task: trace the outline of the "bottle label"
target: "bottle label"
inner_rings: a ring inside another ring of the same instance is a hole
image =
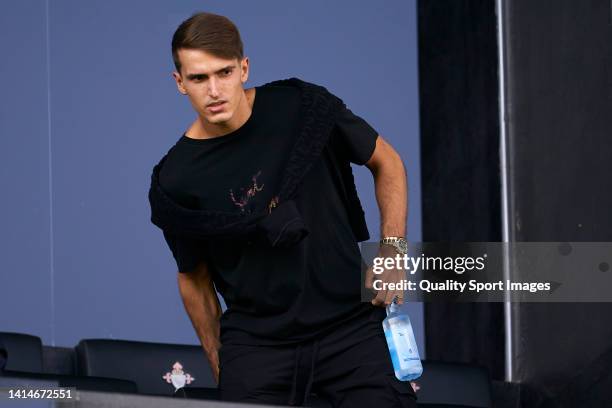
[[[390,319],[389,324],[393,342],[397,353],[400,365],[406,365],[410,360],[419,359],[418,352],[414,341],[414,337],[411,331],[411,326],[404,320],[400,318],[393,319]]]

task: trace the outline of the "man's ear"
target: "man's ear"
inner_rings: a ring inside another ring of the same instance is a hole
[[[176,71],[175,70],[172,74],[177,86],[178,91],[182,94],[186,96],[187,92],[184,86],[183,81],[181,74]]]
[[[248,79],[249,71],[249,61],[248,57],[244,57],[240,62],[241,74],[241,81],[244,85]]]

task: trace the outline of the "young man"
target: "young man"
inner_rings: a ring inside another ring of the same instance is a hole
[[[407,192],[404,167],[397,153],[362,119],[354,115],[341,101],[323,88],[294,78],[244,90],[249,73],[249,59],[243,56],[243,47],[237,27],[225,17],[201,12],[182,23],[174,34],[171,47],[176,68],[174,75],[179,92],[188,97],[198,117],[154,169],[150,194],[153,222],[161,228],[178,265],[178,286],[187,312],[209,360],[223,399],[300,406],[311,392],[329,400],[336,407],[415,407],[415,395],[409,383],[396,380],[381,325],[385,314],[383,306],[402,293],[379,291],[371,302],[361,302],[361,258],[357,242],[369,239],[349,163],[364,164],[373,172],[381,219],[382,251],[391,256],[404,249]],[[222,315],[216,290],[223,296],[228,309]]]

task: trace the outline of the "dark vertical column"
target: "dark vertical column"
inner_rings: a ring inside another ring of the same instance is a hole
[[[572,1],[504,0],[502,12],[507,101],[506,105],[510,195],[510,236],[515,241],[612,241],[612,183],[609,176],[612,162],[612,7],[610,0]],[[419,6],[419,37],[423,206],[423,236],[425,241],[500,241],[500,227],[495,9],[494,1],[458,1],[448,2],[420,1]],[[612,304],[580,303],[525,303],[512,305],[513,349],[513,380],[536,392],[520,395],[524,406],[541,406],[542,396],[554,407],[605,406],[612,397]],[[428,358],[486,364],[497,379],[503,377],[503,312],[501,304],[425,304]]]
[[[573,1],[514,0],[505,2],[504,18],[507,67],[507,82],[512,198],[511,232],[516,241],[612,241],[612,182],[610,177],[612,162],[612,16],[610,0]],[[553,406],[607,406],[612,396],[612,375],[609,368],[612,364],[612,304],[583,303],[543,304],[513,304],[514,348],[514,377],[518,381],[535,385],[554,400]]]
[[[439,1],[421,0],[418,4],[421,152],[423,212],[423,241],[501,241],[497,59],[497,44],[495,2],[467,0]],[[426,350],[428,359],[475,363],[488,367],[493,378],[503,380],[504,366],[503,307],[501,303],[446,304],[442,303],[425,303]]]

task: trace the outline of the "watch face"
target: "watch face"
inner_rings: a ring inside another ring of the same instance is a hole
[[[397,247],[399,251],[401,251],[402,254],[406,254],[408,250],[408,247],[407,242],[405,239],[401,239],[397,241]]]

